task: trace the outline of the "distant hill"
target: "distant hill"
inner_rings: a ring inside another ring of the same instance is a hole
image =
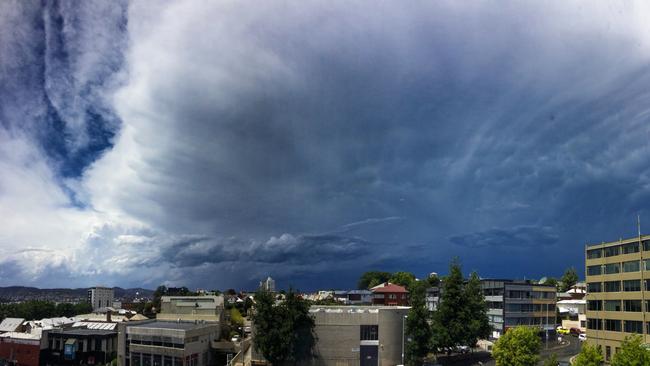
[[[0,287],[0,299],[12,301],[37,300],[60,301],[79,301],[86,298],[88,288],[62,288],[40,289],[35,287],[15,286]],[[154,291],[149,289],[137,288],[124,289],[119,287],[113,287],[114,291],[115,299],[131,299],[136,297],[145,298],[152,298]]]

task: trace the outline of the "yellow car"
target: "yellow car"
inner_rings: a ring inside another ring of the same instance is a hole
[[[571,332],[567,329],[560,327],[557,328],[557,333],[560,334],[565,335],[570,333]]]

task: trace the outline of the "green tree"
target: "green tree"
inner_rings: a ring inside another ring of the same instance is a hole
[[[357,285],[358,289],[368,289],[375,286],[388,281],[391,277],[391,273],[387,272],[375,271],[368,271],[363,274],[360,278]]]
[[[561,279],[561,287],[559,291],[564,292],[568,291],[571,287],[577,283],[579,279],[576,269],[573,267],[569,267],[571,268],[566,269]]]
[[[642,348],[643,341],[641,336],[631,336],[626,338],[621,344],[620,351],[615,353],[611,363],[612,366],[641,366],[650,365],[650,352],[643,347]]]
[[[287,293],[285,301],[276,305],[274,295],[267,291],[258,291],[255,298],[256,302],[253,320],[255,327],[255,346],[257,351],[261,352],[264,357],[275,366],[296,365],[302,364],[312,356],[312,351],[316,341],[313,331],[314,325],[314,319],[309,313],[309,303],[296,295],[291,288]]]
[[[558,366],[558,361],[557,356],[556,354],[552,354],[552,355],[544,360],[543,365],[544,366]]]
[[[480,278],[476,272],[472,272],[468,281],[465,285],[463,293],[464,305],[463,309],[466,327],[465,337],[462,344],[474,347],[479,339],[486,339],[490,336],[491,328],[487,314],[487,307],[481,286]]]
[[[409,294],[411,303],[411,308],[408,313],[406,321],[406,329],[405,331],[408,336],[405,353],[406,357],[406,364],[410,366],[421,366],[423,363],[423,358],[426,357],[430,350],[430,343],[432,332],[429,323],[429,312],[426,306],[426,293],[427,283],[422,281],[416,281],[412,286]]]
[[[440,280],[438,276],[436,275],[430,275],[427,279],[429,286],[434,287],[438,287],[440,283]]]
[[[548,277],[544,284],[547,285],[554,285],[557,289],[559,284],[558,280],[552,277]]]
[[[160,312],[161,301],[161,297],[166,295],[168,291],[167,287],[164,285],[159,285],[154,292],[153,297],[153,302],[152,306],[156,308],[156,312]],[[146,309],[146,304],[145,307]],[[143,311],[144,313],[144,308]]]
[[[230,314],[231,324],[232,324],[237,327],[240,327],[244,325],[244,319],[240,312],[237,308],[233,308],[230,310]]]
[[[604,360],[600,347],[595,345],[591,345],[587,343],[583,343],[581,350],[577,357],[575,359],[573,365],[576,366],[600,366]]]
[[[402,272],[397,272],[393,273],[389,280],[389,282],[406,287],[408,290],[416,280],[416,278],[412,273],[408,272],[400,271]]]
[[[442,282],[443,283],[438,310],[433,314],[432,323],[432,328],[433,334],[432,343],[435,349],[452,348],[462,344],[465,339],[466,330],[464,305],[463,286],[463,276],[459,260],[455,259],[451,262],[449,273]]]
[[[509,330],[498,339],[494,346],[492,355],[496,362],[496,366],[532,366],[536,365],[539,359],[538,353],[541,347],[541,341],[535,329],[524,326],[519,326]]]

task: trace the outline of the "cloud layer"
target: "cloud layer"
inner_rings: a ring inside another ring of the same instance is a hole
[[[645,3],[554,4],[423,2],[408,5],[307,3],[291,7],[285,4],[190,3],[173,2],[127,2],[115,7],[87,2],[74,9],[55,4],[3,3],[0,8],[0,211],[8,220],[0,224],[0,261],[12,271],[0,271],[0,283],[155,285],[162,282],[207,287],[251,286],[269,274],[296,286],[353,286],[358,275],[365,269],[410,270],[421,275],[436,270],[455,254],[483,276],[512,277],[558,275],[566,266],[582,267],[584,243],[633,235],[636,213],[649,214],[648,120],[650,100],[650,11]],[[513,259],[510,267],[496,265],[506,250]]]

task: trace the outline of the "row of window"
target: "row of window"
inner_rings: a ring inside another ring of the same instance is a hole
[[[587,251],[587,259],[595,259],[603,257],[610,257],[624,254],[639,253],[639,242],[633,242],[620,245],[603,248],[596,249],[592,249]],[[643,251],[650,251],[650,240],[644,240],[643,243]]]
[[[587,267],[587,275],[592,276],[604,274],[617,274],[623,272],[623,273],[636,272],[640,272],[640,261],[636,260],[632,261],[628,261],[620,263],[613,263],[602,265],[595,265]],[[644,270],[650,271],[650,259],[646,259],[644,262]]]
[[[506,304],[506,311],[511,312],[539,312],[548,311],[555,312],[555,304]]]
[[[641,291],[641,280],[635,279],[637,280],[610,281],[600,282],[589,282],[587,285],[587,290],[589,293],[610,292],[634,292]],[[645,280],[645,291],[650,291],[650,280]]]
[[[553,291],[530,291],[508,290],[507,293],[507,298],[514,299],[554,299],[557,294]]]
[[[540,326],[547,325],[555,323],[555,314],[553,314],[548,317],[505,317],[505,326],[509,327],[514,326],[522,325],[533,326]]]
[[[588,300],[587,305],[588,310],[593,311],[615,311],[636,312],[642,312],[642,300]],[[650,311],[650,300],[645,300],[645,307],[646,311]]]
[[[587,328],[593,330],[600,330],[621,332],[643,334],[643,321],[624,320],[626,321],[611,319],[593,319],[591,318],[587,320]],[[646,322],[646,328],[650,333],[650,322]]]

